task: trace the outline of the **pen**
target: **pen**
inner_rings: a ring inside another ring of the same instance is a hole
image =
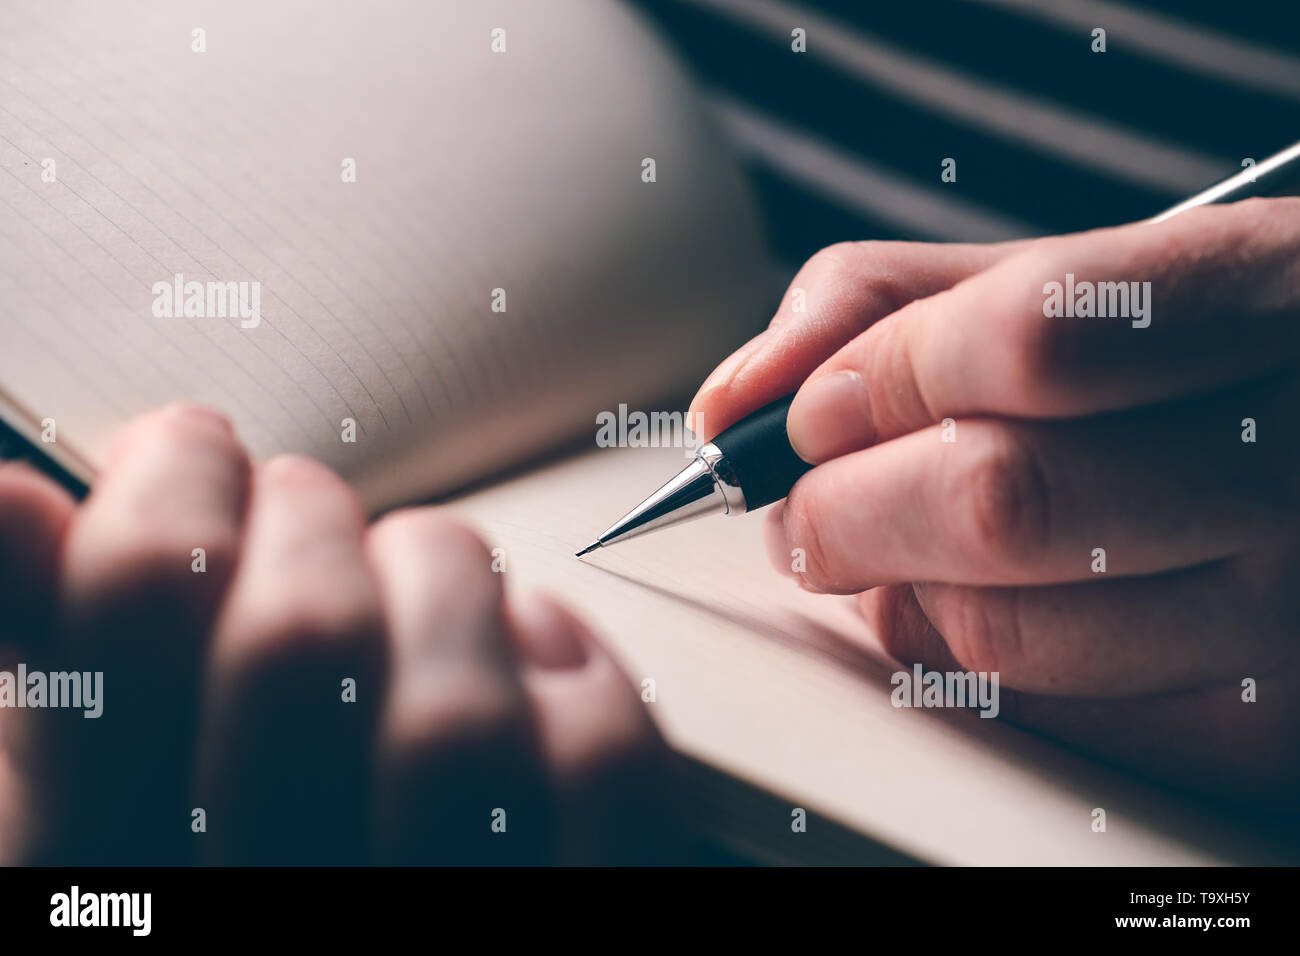
[[[6,422],[0,414],[0,463],[11,461],[21,461],[40,472],[63,488],[77,501],[83,500],[89,492],[89,479],[85,476],[86,466],[79,460],[48,446],[43,447],[34,440]],[[5,406],[0,402],[0,410]]]
[[[813,467],[795,455],[786,434],[786,417],[794,395],[790,394],[758,410],[726,430],[699,449],[694,459],[678,474],[608,528],[590,545],[575,554],[579,557],[639,535],[710,514],[744,514],[786,497],[798,478]],[[1284,195],[1300,186],[1300,141],[1269,157],[1246,167],[1146,221],[1154,224],[1191,208],[1208,204],[1234,202],[1251,196]]]

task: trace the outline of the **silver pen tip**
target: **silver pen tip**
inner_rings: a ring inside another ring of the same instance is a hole
[[[575,557],[581,557],[601,547],[601,543],[598,541],[575,553]]]

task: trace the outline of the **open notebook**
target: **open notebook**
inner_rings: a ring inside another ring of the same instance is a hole
[[[61,451],[93,466],[122,419],[181,395],[228,411],[255,454],[296,450],[318,456],[354,482],[375,509],[443,492],[593,430],[593,409],[622,401],[637,409],[689,388],[761,315],[755,218],[738,173],[695,108],[684,79],[631,13],[612,3],[356,3],[322,7],[313,3],[22,3],[6,10],[0,52],[0,389],[27,435],[52,418]],[[184,316],[196,282],[205,316]]]
[[[464,489],[513,467],[516,476],[453,501],[503,553],[515,586],[547,585],[581,609],[609,639],[633,678],[656,680],[654,713],[672,744],[713,773],[717,828],[749,852],[793,859],[831,858],[846,844],[825,839],[821,820],[864,834],[886,855],[942,862],[1166,863],[1268,858],[1256,841],[1006,727],[968,714],[893,709],[888,703],[890,670],[848,603],[801,594],[765,567],[756,517],[698,522],[575,562],[571,552],[684,462],[681,449],[627,449],[572,455],[544,467],[517,468],[594,435],[596,412],[678,399],[762,320],[772,304],[753,212],[737,170],[695,108],[688,84],[642,24],[616,3],[186,3],[10,4],[0,36],[0,402],[5,422],[35,441],[55,427],[50,453],[89,478],[117,427],[134,413],[182,397],[223,408],[258,457],[292,449],[319,457],[352,480],[375,511]],[[209,284],[232,284],[243,312],[207,299]],[[806,836],[790,837],[790,807],[817,814]],[[203,314],[186,316],[183,303],[191,282],[201,284]],[[1108,810],[1107,834],[1091,832],[1091,808]]]

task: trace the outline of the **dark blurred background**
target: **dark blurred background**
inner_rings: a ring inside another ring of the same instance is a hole
[[[787,0],[635,0],[692,69],[723,128],[747,161],[775,253],[791,268],[831,241],[872,238],[990,240],[1084,229],[1143,218],[1241,168],[1244,157],[1259,160],[1300,138],[1300,1],[1213,2],[1198,0]],[[807,53],[792,52],[792,29],[805,29]],[[940,181],[943,159],[956,159],[956,182]],[[1093,29],[1105,28],[1106,52],[1093,52]]]

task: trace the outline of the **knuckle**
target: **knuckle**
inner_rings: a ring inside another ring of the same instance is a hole
[[[914,298],[912,272],[907,265],[914,243],[879,240],[840,241],[822,248],[806,261],[791,284],[786,300],[768,327],[780,328],[790,320],[791,309],[786,306],[795,289],[802,289],[808,297],[804,310],[810,312],[813,323],[849,320],[863,327],[900,309]]]
[[[942,599],[943,606],[938,616],[943,622],[941,629],[953,656],[964,669],[975,672],[998,673],[1000,680],[1014,681],[1017,673],[1022,670],[1024,658],[1022,633],[1019,621],[1017,592],[1013,589],[955,589]]]
[[[1023,430],[998,426],[980,430],[983,438],[973,445],[977,449],[972,458],[957,470],[957,487],[949,500],[964,502],[958,509],[958,539],[969,549],[974,560],[994,560],[1004,567],[1019,567],[1035,560],[1043,551],[1050,533],[1050,507],[1048,487],[1034,446]]]
[[[884,303],[878,311],[882,314],[896,309],[907,298],[899,295],[898,272],[892,267],[897,243],[877,240],[839,242],[826,247],[816,253],[810,263],[830,291],[858,300],[865,298]]]
[[[858,244],[851,241],[840,241],[821,248],[808,259],[808,266],[820,273],[826,272],[840,274],[857,271]]]
[[[818,250],[801,267],[789,287],[782,305],[767,325],[770,330],[780,329],[790,321],[795,305],[796,290],[801,290],[806,298],[803,310],[824,314],[837,312],[846,296],[847,283],[861,271],[852,263],[851,242],[839,242]]]

